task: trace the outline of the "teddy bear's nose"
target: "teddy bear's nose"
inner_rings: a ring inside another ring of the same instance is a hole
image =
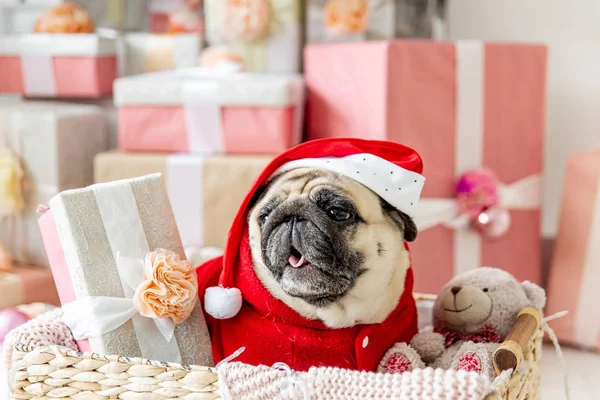
[[[462,287],[458,286],[453,286],[451,289],[451,293],[454,295],[456,295],[461,291]]]

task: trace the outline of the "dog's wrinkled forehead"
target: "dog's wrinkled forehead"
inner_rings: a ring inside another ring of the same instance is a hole
[[[371,208],[374,202],[379,202],[379,196],[361,184],[347,177],[331,171],[317,168],[299,168],[284,173],[274,178],[268,185],[255,206],[269,211],[276,207],[284,201],[299,197],[309,197],[316,202],[328,202],[345,201],[345,205],[351,205],[361,210]]]

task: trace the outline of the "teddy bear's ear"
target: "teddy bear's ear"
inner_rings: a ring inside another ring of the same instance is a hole
[[[546,297],[545,290],[539,286],[529,281],[525,281],[521,283],[521,284],[527,296],[530,301],[532,306],[542,309],[544,308],[546,301]]]

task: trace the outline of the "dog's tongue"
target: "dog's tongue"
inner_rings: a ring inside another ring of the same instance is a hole
[[[298,268],[302,266],[308,262],[304,256],[300,256],[302,257],[299,259],[293,255],[290,255],[288,260],[290,265],[295,268]]]

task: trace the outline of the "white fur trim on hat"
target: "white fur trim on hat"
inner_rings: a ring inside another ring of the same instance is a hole
[[[218,286],[213,287],[207,287],[204,298],[204,308],[208,314],[217,319],[228,319],[234,317],[240,311],[242,304],[242,296],[240,290],[236,288],[226,288]]]
[[[421,174],[408,170],[377,156],[367,153],[339,157],[308,158],[291,161],[283,165],[271,177],[294,169],[308,167],[320,168],[329,170],[350,178],[366,186],[397,209],[412,217],[415,213],[425,179]]]

